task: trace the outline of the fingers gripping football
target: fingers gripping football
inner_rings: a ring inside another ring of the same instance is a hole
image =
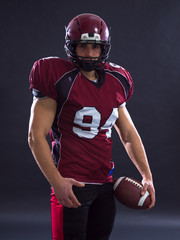
[[[118,178],[113,181],[113,185],[114,193],[117,199],[123,204],[130,208],[139,209],[148,209],[151,203],[151,199],[150,195],[148,191],[145,191],[145,189],[141,183],[136,180],[132,178],[126,177],[122,177]],[[141,193],[143,189],[143,194]]]
[[[142,181],[143,188],[141,192],[142,196],[144,195],[146,191],[148,191],[150,195],[151,201],[151,202],[148,208],[149,209],[153,207],[154,207],[155,203],[155,189],[152,181],[151,181],[144,179]]]

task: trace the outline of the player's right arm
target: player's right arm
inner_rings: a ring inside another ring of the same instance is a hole
[[[85,185],[81,183],[69,178],[64,178],[61,176],[54,163],[49,145],[46,138],[48,134],[54,120],[55,115],[57,106],[56,101],[51,98],[45,98],[41,99],[35,98],[32,104],[30,117],[29,126],[28,140],[30,148],[37,163],[39,167],[53,188],[54,191],[58,200],[62,205],[70,208],[73,207],[77,207],[81,205],[75,196],[72,190],[72,185],[75,185],[81,187]]]

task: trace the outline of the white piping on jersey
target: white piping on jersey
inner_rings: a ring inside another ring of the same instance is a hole
[[[128,80],[124,75],[117,71],[112,71],[108,69],[104,69],[106,73],[111,75],[112,76],[117,80],[118,80],[118,82],[122,85],[124,92],[124,93],[127,99],[128,96],[126,96],[126,92],[124,87],[120,80],[115,76],[111,73],[115,72],[119,74],[125,78],[126,78],[126,79],[129,83],[131,87],[131,84]],[[107,70],[107,71],[106,72],[106,70]]]
[[[113,71],[108,69],[104,69],[106,71],[107,70],[107,72],[115,72],[121,75],[127,79],[123,74],[118,71],[114,71],[113,69]],[[120,66],[120,68],[124,69],[125,70],[124,68]]]
[[[61,109],[58,115],[58,120],[61,113],[64,106],[68,99],[73,86],[75,82],[77,77],[79,74],[79,72],[78,72],[74,79],[74,80],[70,88],[68,93],[67,98],[62,105]],[[60,78],[58,81],[59,83]],[[63,77],[65,75],[64,73]],[[77,69],[76,68],[76,70],[77,70]],[[70,70],[70,72],[71,72],[71,71]],[[68,73],[69,73],[69,72],[68,71]],[[61,78],[62,78],[62,77],[61,76]],[[58,128],[58,130],[59,130],[59,129]]]
[[[56,85],[65,75],[70,73],[70,72],[77,71],[77,68],[73,68],[75,69],[69,71],[68,73],[67,71],[64,75],[63,74],[60,78],[55,84]],[[78,73],[79,75],[79,72]],[[75,78],[76,78],[76,77],[75,76]]]
[[[68,99],[73,86],[75,82],[77,77],[79,74],[79,72],[78,72],[74,79],[74,80],[70,88],[68,93],[67,98],[64,102],[61,107],[61,109],[58,115],[57,120],[58,122],[59,118],[59,117],[61,113],[64,106]],[[59,165],[61,157],[61,153],[60,151],[60,156],[58,161],[57,164],[57,170],[59,167]],[[60,148],[61,148],[61,144],[62,132],[59,140],[60,144]],[[69,73],[73,71],[78,69],[74,69],[68,72]],[[65,74],[57,81],[59,82]],[[59,130],[59,126],[58,129],[59,133],[60,131]],[[58,123],[57,121],[57,125],[58,127]]]

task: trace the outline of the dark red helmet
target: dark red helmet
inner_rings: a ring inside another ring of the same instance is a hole
[[[106,61],[109,56],[110,48],[111,48],[109,30],[105,22],[98,16],[93,14],[87,13],[83,14],[81,14],[72,19],[68,25],[66,29],[65,44],[65,49],[68,56],[72,62],[73,62],[81,68],[82,68],[87,71],[90,71],[95,70],[100,68],[104,65]],[[76,44],[80,44],[78,43],[84,43],[85,44],[89,43],[94,44],[100,44],[101,48],[101,53],[100,57],[95,59],[91,58],[90,60],[85,57],[84,57],[80,59],[79,58],[76,53],[75,48],[76,50]]]

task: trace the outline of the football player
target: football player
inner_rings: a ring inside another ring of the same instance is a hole
[[[126,108],[126,103],[130,98],[133,92],[133,83],[130,74],[122,66],[107,62],[111,46],[109,30],[106,24],[99,16],[92,14],[81,14],[72,19],[66,28],[65,45],[65,50],[69,59],[65,60],[57,57],[44,58],[35,62],[30,74],[30,88],[34,97],[31,109],[29,128],[29,144],[35,159],[38,165],[52,187],[51,201],[52,229],[53,240],[86,240],[104,240],[109,239],[113,226],[116,211],[112,186],[112,173],[114,166],[111,157],[112,144],[111,131],[114,125],[129,156],[141,174],[143,186],[142,195],[148,190],[151,196],[151,203],[149,209],[155,205],[155,194],[151,172],[141,139]],[[52,143],[52,151],[46,138],[49,132]]]

